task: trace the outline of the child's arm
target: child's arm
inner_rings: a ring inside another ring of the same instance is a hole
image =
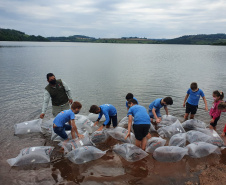
[[[73,130],[71,131],[72,137],[72,139],[75,139],[75,132],[77,134],[78,138],[83,138],[84,136],[78,133],[77,126],[76,128],[75,120],[70,120],[69,123],[72,127]]]
[[[168,108],[169,107],[165,106],[164,107],[166,114],[167,116],[168,114]]]
[[[189,96],[189,94],[186,94],[185,98],[184,99],[183,107],[185,107],[186,102]]]
[[[157,109],[153,108],[152,111],[153,114],[156,120],[156,123],[159,123],[160,121],[160,120],[157,116],[155,110]]]
[[[132,124],[132,115],[129,115],[128,120],[128,132],[125,138],[126,140],[129,136],[130,137],[131,128]]]
[[[207,101],[204,95],[203,98],[202,96],[205,106],[205,110],[208,111]]]

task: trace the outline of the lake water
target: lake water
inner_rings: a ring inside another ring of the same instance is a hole
[[[221,158],[214,155],[197,160],[186,157],[178,163],[161,163],[154,160],[151,155],[144,159],[135,163],[129,163],[122,159],[110,150],[104,158],[82,165],[76,165],[61,157],[56,153],[57,161],[47,165],[38,165],[30,167],[24,167],[10,168],[6,160],[17,156],[20,150],[26,147],[52,144],[48,137],[40,135],[28,135],[21,137],[14,136],[14,124],[38,118],[41,112],[44,89],[47,84],[46,74],[50,72],[54,73],[57,79],[61,79],[66,82],[71,89],[74,100],[82,102],[83,107],[80,113],[87,116],[89,108],[93,103],[99,105],[107,103],[112,104],[117,108],[119,120],[126,116],[125,97],[128,92],[132,92],[140,104],[148,108],[149,104],[157,98],[172,97],[174,101],[173,105],[169,107],[169,113],[178,117],[182,122],[184,113],[183,101],[191,82],[195,81],[204,92],[210,109],[213,101],[211,93],[215,90],[221,90],[226,93],[226,61],[226,47],[222,46],[172,45],[118,44],[86,43],[50,43],[28,42],[0,42],[0,77],[1,81],[0,100],[0,145],[1,149],[0,164],[0,180],[1,184],[86,184],[142,184],[151,183],[180,184],[189,180],[198,181],[199,169],[192,174],[189,169],[220,162]],[[204,109],[204,104],[201,98],[196,118],[209,124],[210,119],[208,113]],[[226,119],[226,113],[222,115],[217,127],[218,134],[222,132]],[[111,140],[99,147],[106,150],[118,142]],[[51,105],[46,114],[45,120],[51,119]]]

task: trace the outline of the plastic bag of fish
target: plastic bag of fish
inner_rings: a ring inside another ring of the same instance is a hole
[[[201,128],[205,129],[206,128],[206,124],[203,122],[199,120],[195,119],[189,119],[191,120],[186,120],[186,121],[182,123],[183,128],[186,129],[193,130],[197,128]]]
[[[188,154],[188,150],[187,148],[183,148],[176,146],[163,146],[158,148],[154,151],[153,156],[157,161],[166,162],[176,162],[181,160],[184,156]]]
[[[109,136],[106,130],[104,129],[101,131],[96,131],[93,133],[92,134],[90,137],[90,141],[95,144],[101,143],[106,141],[107,140]]]
[[[134,144],[129,143],[125,143],[120,145],[118,144],[113,147],[113,151],[124,158],[126,160],[130,162],[133,162],[138,161],[146,157],[147,155],[148,157],[148,153],[147,153],[140,148],[134,145]]]
[[[118,124],[118,127],[128,128],[128,117],[124,117]],[[134,122],[135,121],[132,121],[132,125]]]
[[[160,147],[165,145],[166,141],[167,140],[160,138],[162,137],[154,137],[150,138],[147,142],[146,150],[145,151],[149,153],[153,153],[156,148]]]
[[[171,125],[177,121],[178,120],[177,117],[170,115],[163,115],[162,118],[161,122],[157,124],[157,128],[159,128]]]
[[[17,157],[15,158],[8,159],[7,162],[8,162],[10,166],[18,166],[31,164],[38,163],[46,163],[50,162],[50,156],[54,148],[55,147],[47,146],[38,146],[34,147],[30,147],[22,149]]]
[[[75,123],[78,129],[82,130],[83,129],[87,130],[89,133],[92,133],[92,128],[94,125],[95,124],[91,121],[85,116],[77,114],[76,116],[75,114]]]
[[[92,144],[89,138],[89,136],[88,132],[85,132],[84,137],[81,139],[75,138],[77,139],[72,139],[68,141],[63,141],[58,144],[60,146],[64,148],[64,152],[65,154],[73,150],[74,149],[84,146],[92,146]]]
[[[198,142],[209,142],[211,140],[211,136],[208,135],[199,131],[193,130],[187,132],[187,137],[186,135],[187,140],[191,143]]]
[[[131,136],[126,139],[125,138],[128,132],[128,130],[124,128],[120,127],[118,127],[111,129],[107,129],[107,133],[112,137],[117,140],[119,140],[125,143],[135,143],[135,136],[131,131],[130,135]]]
[[[90,121],[95,122],[96,122],[97,118],[98,120],[99,114],[90,113],[87,117]],[[99,120],[101,121],[105,121],[106,119],[104,115],[101,116],[103,117]]]
[[[169,142],[169,146],[174,146],[185,147],[186,145],[186,133],[179,133],[174,135],[170,138]]]
[[[215,145],[209,143],[203,142],[194,142],[196,143],[192,143],[186,146],[187,149],[188,147],[188,152],[189,156],[195,158],[199,158],[207,156],[213,153],[220,154],[221,154],[221,151],[219,147]]]
[[[72,162],[76,164],[81,164],[94,160],[101,158],[102,156],[106,154],[106,151],[102,151],[97,148],[93,146],[84,146],[77,148],[73,150],[64,156],[67,158]]]
[[[179,121],[178,119],[176,122],[171,125],[159,128],[157,131],[159,135],[163,138],[170,138],[174,135],[178,133],[185,133],[185,131],[180,122]]]
[[[14,124],[15,131],[15,135],[25,134],[38,132],[42,132],[41,125],[42,121],[41,119],[38,119],[34,120],[28,121],[20,123],[19,123],[15,125]]]

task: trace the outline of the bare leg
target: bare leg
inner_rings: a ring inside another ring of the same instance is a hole
[[[192,114],[190,115],[190,119],[194,119],[194,116],[196,115]]]
[[[136,139],[135,144],[137,147],[141,148],[141,141],[140,141]]]
[[[189,113],[185,113],[184,118],[186,120],[188,120],[188,117]]]
[[[147,139],[148,138],[144,137],[141,142],[141,149],[144,150],[146,149]]]
[[[210,129],[214,129],[214,128],[211,124],[209,127]]]
[[[146,137],[148,139],[150,139],[152,137],[150,133],[148,133]]]

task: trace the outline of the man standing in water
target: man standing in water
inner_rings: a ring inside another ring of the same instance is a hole
[[[72,104],[73,102],[71,95],[70,89],[65,82],[64,82],[60,79],[56,80],[56,79],[53,73],[48,73],[47,76],[47,80],[49,84],[45,87],[44,98],[44,100],[42,109],[42,113],[40,114],[40,118],[43,119],[45,115],[49,102],[51,96],[52,104],[52,113],[55,118],[57,114],[64,110],[70,109],[70,107],[69,103]]]

